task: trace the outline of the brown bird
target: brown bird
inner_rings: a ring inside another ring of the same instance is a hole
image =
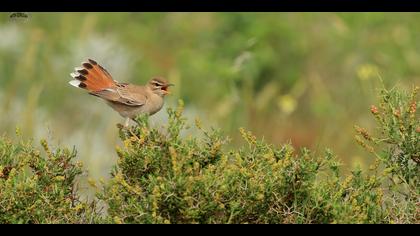
[[[145,86],[140,86],[127,83],[121,83],[114,80],[108,71],[92,59],[88,59],[88,62],[83,62],[81,67],[76,67],[74,72],[69,75],[75,79],[68,82],[73,86],[87,90],[89,94],[96,96],[106,101],[106,103],[110,106],[122,116],[126,118],[125,127],[129,126],[129,120],[134,118],[140,114],[146,114],[153,115],[161,109],[164,103],[164,97],[171,92],[169,92],[168,88],[174,85],[169,83],[164,79],[159,77],[152,78]]]

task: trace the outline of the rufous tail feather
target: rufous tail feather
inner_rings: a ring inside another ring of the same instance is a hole
[[[108,71],[105,69],[95,61],[91,59],[88,59],[88,62],[83,62],[81,67],[76,67],[74,72],[70,74],[74,79],[69,82],[71,85],[88,90],[90,92],[95,92],[114,87],[116,83],[112,78]]]

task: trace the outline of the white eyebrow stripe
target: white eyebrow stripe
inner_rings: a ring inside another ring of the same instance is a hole
[[[156,80],[153,80],[151,81],[160,85],[164,85],[165,84],[161,82]]]

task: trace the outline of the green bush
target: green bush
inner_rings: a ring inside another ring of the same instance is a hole
[[[418,108],[419,104],[417,98],[419,87],[415,87],[411,93],[402,91],[395,88],[388,90],[384,88],[380,91],[380,102],[379,107],[372,105],[371,111],[374,116],[377,123],[377,130],[373,136],[366,129],[356,126],[355,128],[358,134],[356,137],[357,142],[362,146],[377,159],[378,164],[380,163],[383,170],[378,177],[383,179],[385,189],[389,193],[385,203],[388,210],[390,222],[404,223],[415,222],[419,223],[420,215],[420,121],[418,117]]]
[[[121,130],[121,136],[125,144],[124,150],[118,149],[119,163],[113,173],[113,178],[99,198],[109,203],[109,216],[114,222],[135,223],[270,223],[293,222],[309,222],[308,215],[313,209],[311,193],[318,171],[328,164],[330,160],[312,155],[306,149],[297,154],[289,144],[276,148],[257,139],[248,132],[241,129],[241,133],[246,142],[245,147],[235,150],[223,150],[227,140],[217,130],[205,131],[197,121],[196,123],[205,136],[201,141],[193,137],[181,138],[180,133],[185,127],[185,120],[182,116],[182,106],[175,111],[168,108],[169,124],[164,134],[154,129],[149,129],[146,115],[137,119],[138,126],[128,130]]]
[[[97,190],[98,199],[90,203],[80,200],[77,194],[76,178],[83,173],[80,163],[74,162],[76,150],[60,149],[52,151],[45,140],[41,141],[43,152],[34,148],[31,142],[14,143],[5,137],[0,138],[0,223],[420,223],[419,192],[419,145],[420,125],[416,87],[410,94],[394,89],[382,89],[380,93],[380,105],[370,107],[378,126],[374,133],[355,125],[356,141],[376,160],[366,173],[357,168],[348,175],[344,175],[337,157],[328,149],[322,153],[313,152],[305,148],[297,151],[289,144],[275,146],[260,140],[244,129],[239,130],[245,144],[239,148],[228,146],[230,140],[217,129],[205,130],[198,119],[194,124],[202,134],[198,136],[187,135],[187,120],[182,116],[183,108],[182,102],[177,109],[168,108],[169,121],[164,129],[150,128],[147,115],[138,117],[134,127],[119,129],[124,146],[116,149],[119,159],[112,172],[112,178]],[[107,213],[95,210],[99,200],[107,205]]]
[[[58,149],[52,152],[45,140],[41,141],[45,154],[43,155],[41,151],[34,148],[31,142],[21,142],[15,144],[4,136],[0,140],[0,223],[90,223],[96,218],[93,205],[80,201],[75,190],[75,178],[82,173],[81,165],[72,161],[76,154],[75,150],[71,151],[67,149]]]
[[[380,137],[374,139],[366,130],[356,126],[356,140],[377,158],[369,173],[364,174],[358,168],[345,178],[341,177],[339,163],[329,149],[322,156],[305,149],[296,152],[289,144],[276,147],[254,137],[250,132],[240,129],[240,133],[245,141],[244,147],[237,149],[229,149],[225,146],[228,141],[218,130],[205,131],[197,120],[196,125],[202,132],[204,138],[181,137],[180,133],[186,129],[186,122],[182,115],[182,103],[177,110],[168,109],[169,121],[165,131],[149,128],[146,115],[136,120],[137,125],[129,129],[120,129],[120,135],[125,147],[116,149],[120,160],[112,173],[113,177],[98,196],[109,205],[107,221],[118,223],[367,223],[418,222],[418,214],[419,188],[418,184],[419,166],[419,121],[416,117],[416,90],[408,97],[394,90],[390,91],[383,89],[381,93],[381,111],[372,106],[372,111],[379,123]],[[385,141],[389,146],[376,150],[364,141],[368,140],[378,145]],[[405,198],[397,196],[396,188],[406,189]],[[386,189],[386,179],[392,179],[392,188]],[[400,115],[395,115],[396,107],[399,107]],[[402,181],[395,183],[395,177]]]

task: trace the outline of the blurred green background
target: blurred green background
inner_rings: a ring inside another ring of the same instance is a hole
[[[100,100],[68,84],[73,68],[89,57],[98,61],[119,81],[143,84],[153,76],[163,76],[176,85],[166,100],[166,107],[176,105],[178,99],[183,99],[186,106],[186,114],[191,124],[198,116],[205,125],[219,128],[233,139],[232,145],[240,145],[238,127],[244,127],[274,145],[290,141],[297,147],[307,146],[321,152],[325,146],[332,148],[346,166],[351,167],[357,164],[364,166],[370,161],[354,141],[353,124],[374,128],[368,107],[376,102],[376,90],[380,85],[379,76],[389,86],[398,85],[409,88],[420,81],[420,31],[418,26],[420,14],[416,13],[28,13],[28,18],[11,18],[9,13],[0,13],[0,134],[13,134],[17,125],[24,137],[33,137],[37,143],[42,136],[48,138],[53,145],[76,146],[79,156],[93,178],[108,177],[110,169],[116,160],[115,146],[120,144],[116,124],[125,120]],[[158,126],[165,124],[166,113],[162,111],[152,117],[152,124]]]

